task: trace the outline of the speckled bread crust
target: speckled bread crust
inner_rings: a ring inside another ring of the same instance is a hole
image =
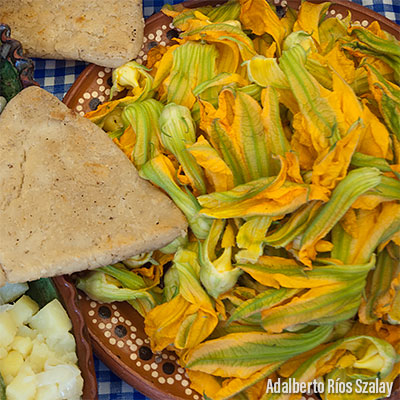
[[[13,37],[23,44],[24,51],[28,56],[46,58],[81,60],[108,67],[117,67],[136,57],[142,46],[144,25],[141,0],[5,0],[0,0],[0,22],[10,25]]]
[[[122,260],[134,255],[159,248],[169,243],[183,232],[187,227],[186,219],[165,194],[140,177],[131,162],[101,129],[91,122],[70,110],[55,97],[39,87],[26,88],[8,103],[0,118],[0,263],[8,282],[24,282],[42,277],[59,275],[102,266]]]

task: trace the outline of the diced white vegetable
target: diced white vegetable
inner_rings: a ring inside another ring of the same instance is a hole
[[[2,359],[6,357],[8,353],[8,350],[6,348],[2,347],[0,347],[0,359]]]
[[[66,312],[60,302],[56,298],[44,307],[35,315],[31,318],[29,324],[32,328],[36,329],[46,337],[59,336],[64,333],[68,332],[72,327],[71,322]]]
[[[15,377],[20,369],[24,361],[22,354],[17,351],[13,350],[14,351],[10,351],[6,357],[0,360],[0,372],[4,379],[7,385],[11,379]]]
[[[10,311],[0,312],[0,342],[2,347],[6,347],[10,344],[11,344],[16,334],[17,330],[17,325],[14,320],[10,314]]]
[[[36,338],[38,332],[25,325],[22,325],[18,327],[17,334],[18,336],[27,337],[31,338],[32,340]]]
[[[39,387],[43,385],[57,383],[59,388],[60,392],[62,398],[71,400],[75,399],[79,399],[82,391],[83,385],[83,380],[79,369],[77,366],[69,364],[68,365],[64,364],[64,365],[61,364],[56,366],[48,366],[45,371],[37,375],[37,382]]]
[[[28,296],[23,295],[14,305],[13,308],[9,311],[15,321],[17,325],[21,325],[25,323],[35,314],[36,314],[39,309],[38,304]]]
[[[21,353],[24,358],[25,359],[30,353],[32,349],[33,345],[32,339],[30,337],[16,336],[13,341],[11,345],[11,349],[15,350]]]
[[[49,384],[49,385],[38,387],[36,395],[35,400],[62,400],[59,391],[57,384]]]
[[[75,340],[74,336],[69,332],[67,332],[62,335],[58,336],[53,336],[47,337],[46,342],[50,349],[57,353],[58,354],[62,354],[70,352],[74,352],[76,347]]]
[[[35,373],[38,373],[44,370],[44,367],[47,361],[50,359],[52,360],[56,358],[55,355],[48,347],[45,343],[41,343],[35,340],[33,343],[33,347],[30,355],[27,360],[27,361]]]
[[[34,400],[36,395],[37,387],[37,381],[36,376],[32,370],[30,366],[25,363],[21,368],[17,375],[6,388],[6,396],[7,400]]]
[[[4,286],[0,287],[0,305],[8,303],[13,301],[18,298],[26,292],[29,288],[28,284],[26,283],[6,283]]]

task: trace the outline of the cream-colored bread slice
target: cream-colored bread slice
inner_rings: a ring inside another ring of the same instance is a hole
[[[37,86],[25,89],[9,102],[0,117],[0,265],[8,282],[23,282],[43,277],[65,274],[106,265],[164,246],[183,233],[187,227],[186,219],[165,194],[140,177],[130,161],[103,131],[90,121],[74,113],[55,97]]]
[[[117,67],[136,57],[142,46],[144,25],[141,0],[10,0],[0,0],[0,23],[6,23],[11,27],[13,38],[19,40],[23,45],[24,51],[28,56],[45,58],[81,60],[108,67]]]

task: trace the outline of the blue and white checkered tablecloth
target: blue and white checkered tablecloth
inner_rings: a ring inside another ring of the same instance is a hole
[[[71,61],[35,59],[35,78],[40,86],[62,99],[75,80],[85,67],[86,63]],[[95,367],[98,381],[99,395],[99,400],[149,400],[148,398],[121,380],[114,374],[99,360],[95,356]],[[400,0],[353,0],[354,2],[365,6],[385,16],[400,25]],[[164,3],[174,4],[180,2],[180,0],[143,0],[143,8],[144,16],[147,17],[160,10]]]

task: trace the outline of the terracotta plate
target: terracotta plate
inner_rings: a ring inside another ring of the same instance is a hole
[[[79,293],[79,305],[84,315],[91,338],[94,350],[100,359],[125,381],[152,399],[184,399],[199,400],[201,396],[189,388],[189,380],[184,370],[176,362],[176,356],[172,353],[167,351],[157,354],[151,352],[148,339],[144,332],[143,319],[128,303],[100,304],[91,300],[82,293]],[[89,65],[82,73],[64,98],[64,103],[77,112],[82,115],[89,111],[96,109],[100,103],[108,99],[110,93],[111,79],[111,69],[93,65]],[[172,19],[159,12],[146,21],[145,29],[144,44],[137,61],[141,63],[146,60],[146,53],[154,46],[158,44],[164,45],[179,34],[172,24]],[[378,20],[382,28],[395,36],[400,40],[400,27],[382,16],[356,4],[346,1],[338,1],[327,11],[330,17],[344,18],[350,10],[353,21],[358,21],[363,26],[368,26],[373,20]],[[217,0],[191,1],[184,3],[188,7],[200,6],[210,4],[217,4]],[[275,4],[284,6],[288,4],[292,7],[297,8],[301,2],[297,0],[282,1],[274,0]],[[62,296],[69,296],[71,292],[70,288],[68,292],[61,291]],[[306,399],[315,399],[316,397],[309,395]],[[399,395],[392,393],[393,400]],[[323,1],[313,0],[318,3]]]
[[[84,380],[83,395],[84,400],[97,400],[97,382],[94,367],[91,344],[83,315],[77,302],[77,296],[76,289],[71,285],[67,287],[64,283],[64,277],[53,279],[41,279],[30,283],[30,288],[28,294],[42,307],[55,298],[60,298],[72,322],[73,328],[73,334],[76,340],[78,363]],[[8,25],[0,24],[0,94],[9,100],[13,97],[20,91],[29,86],[38,85],[33,79],[33,72],[34,66],[32,61],[28,58],[24,57],[21,43],[11,38],[11,30]],[[58,295],[62,291],[62,296]]]

